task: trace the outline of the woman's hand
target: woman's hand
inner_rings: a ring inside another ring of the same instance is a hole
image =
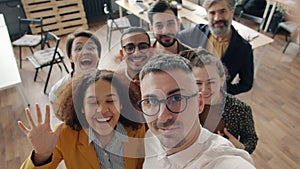
[[[235,138],[227,129],[228,128],[224,128],[224,134],[221,134],[219,130],[218,133],[218,134],[222,136],[226,135],[231,143],[237,148],[242,149],[243,149],[244,151],[245,147],[240,141],[240,136],[237,137],[239,138]]]
[[[27,136],[33,147],[34,151],[34,162],[36,165],[44,163],[52,154],[52,152],[55,146],[63,123],[59,124],[56,130],[54,131],[53,132],[50,126],[50,106],[46,105],[45,119],[43,124],[42,120],[42,116],[40,108],[38,104],[36,104],[37,124],[33,119],[30,111],[28,107],[25,110],[27,119],[30,125],[30,128],[28,128],[20,121],[18,121],[18,125]]]

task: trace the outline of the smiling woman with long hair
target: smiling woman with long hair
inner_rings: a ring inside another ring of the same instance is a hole
[[[49,106],[46,106],[46,113],[45,122],[42,123],[40,107],[37,104],[37,110],[38,122],[35,123],[28,108],[26,111],[32,129],[28,129],[20,120],[18,123],[20,127],[28,137],[33,146],[33,150],[30,156],[26,159],[21,168],[33,168],[38,167],[56,168],[59,163],[64,160],[67,168],[101,168],[123,168],[127,169],[138,168],[142,168],[144,153],[143,139],[145,132],[145,128],[144,124],[139,124],[127,119],[136,114],[133,109],[127,106],[129,101],[125,95],[125,91],[118,77],[114,72],[103,70],[96,70],[88,73],[71,81],[62,87],[60,94],[58,98],[61,104],[60,111],[64,112],[62,118],[65,123],[59,125],[53,133],[50,127],[50,120],[49,115],[50,111]]]
[[[251,107],[232,95],[226,92],[226,69],[218,57],[201,48],[183,51],[181,55],[191,61],[194,76],[195,76],[198,87],[203,96],[205,106],[203,111],[199,115],[201,125],[213,132],[221,135],[229,139],[237,148],[244,149],[250,153],[252,153],[255,149],[257,144],[258,138],[256,134]]]

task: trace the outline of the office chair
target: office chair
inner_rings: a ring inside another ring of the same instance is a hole
[[[18,17],[19,25],[19,38],[12,43],[14,47],[19,47],[19,54],[20,68],[22,68],[22,47],[28,47],[32,53],[33,55],[33,48],[34,48],[42,43],[43,35],[43,20],[42,18],[36,19],[24,18]],[[25,26],[31,26],[32,29],[40,29],[39,34],[33,34],[26,32],[24,33],[25,28],[23,27]]]
[[[243,18],[247,19],[259,24],[257,31],[260,32],[260,30],[262,26],[263,22],[264,24],[264,19],[250,14],[245,13],[242,9],[242,11],[240,13],[238,18],[237,21],[240,22],[240,19]]]
[[[266,6],[266,2],[263,0],[243,0],[245,1],[241,4],[236,5],[235,11],[238,15],[237,21],[240,22],[240,19],[243,18],[254,22],[259,24],[257,31],[259,32],[263,25],[265,20],[263,17],[263,14]]]
[[[28,57],[28,58],[34,66],[36,70],[35,73],[34,77],[34,81],[36,81],[39,69],[41,69],[44,67],[50,66],[44,88],[44,92],[46,95],[46,91],[50,77],[53,65],[56,64],[59,66],[60,70],[62,70],[61,65],[60,67],[59,63],[62,63],[67,73],[69,73],[69,72],[63,60],[64,58],[64,53],[58,48],[60,40],[57,36],[50,32],[46,32],[44,36],[45,36],[43,40],[42,44],[44,47],[47,43],[48,48],[44,48],[40,50],[34,52],[33,55]],[[48,42],[50,41],[53,41],[55,45],[56,46],[51,48]]]
[[[241,18],[246,18],[244,19],[250,20],[254,22],[259,24],[257,31],[260,32],[260,28],[261,30],[263,23],[264,25],[264,18],[253,15],[246,13],[244,13],[246,12],[242,9],[239,13],[237,20],[239,23]]]
[[[110,50],[111,44],[111,42],[112,32],[118,30],[122,33],[124,32],[122,31],[130,27],[131,25],[128,18],[127,17],[115,18],[112,13],[111,8],[112,7],[108,7],[108,3],[107,3],[105,4],[104,5],[104,12],[107,16],[107,36],[106,40],[108,41],[108,50]]]
[[[273,35],[273,39],[275,37],[278,32],[278,31],[283,30],[285,31],[285,34],[286,44],[282,52],[282,53],[286,53],[285,52],[288,46],[295,36],[297,36],[298,32],[298,24],[294,22],[290,21],[285,21],[287,22],[280,22],[277,27]]]

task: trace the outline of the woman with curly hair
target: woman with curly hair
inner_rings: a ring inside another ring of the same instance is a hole
[[[77,78],[63,86],[58,98],[61,104],[60,109],[64,123],[58,125],[56,130],[52,131],[50,127],[50,109],[47,104],[46,111],[45,123],[42,122],[41,111],[38,105],[36,106],[37,118],[37,123],[33,120],[29,109],[26,109],[26,114],[31,127],[29,130],[22,122],[18,122],[19,126],[28,137],[33,147],[31,155],[26,159],[21,168],[56,168],[59,163],[64,160],[67,168],[126,168],[130,169],[135,168],[142,168],[144,153],[143,139],[145,132],[145,126],[134,122],[134,109],[128,107],[129,99],[125,98],[126,91],[119,80],[118,75],[110,71],[102,70],[98,70],[89,73],[79,78]]]

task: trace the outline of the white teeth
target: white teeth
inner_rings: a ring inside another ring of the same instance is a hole
[[[208,97],[212,95],[211,93],[206,93],[208,94],[203,94],[204,97]]]
[[[131,61],[132,60],[136,62],[140,62],[143,61],[145,57],[141,56],[142,57],[131,57]]]
[[[109,117],[105,118],[97,118],[97,121],[102,122],[106,122],[110,120],[111,118],[112,117]]]
[[[91,61],[91,59],[82,59],[83,62],[87,61]]]

